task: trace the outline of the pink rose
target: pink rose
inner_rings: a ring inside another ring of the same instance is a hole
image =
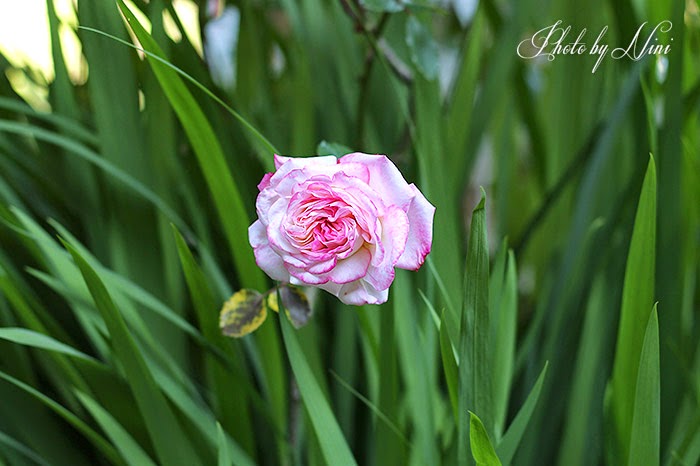
[[[258,186],[260,191],[256,203],[258,218],[249,228],[249,239],[254,251],[257,263],[272,279],[295,285],[319,287],[337,296],[343,303],[356,305],[384,303],[388,298],[388,290],[395,276],[395,267],[417,271],[431,249],[434,208],[414,185],[407,183],[397,168],[386,156],[352,153],[338,159],[334,156],[299,158],[275,156],[276,173],[267,173]]]

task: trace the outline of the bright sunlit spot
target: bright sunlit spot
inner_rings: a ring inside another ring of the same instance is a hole
[[[51,57],[48,21],[46,10],[46,2],[42,0],[27,0],[20,2],[9,0],[0,0],[0,52],[10,60],[11,64],[17,67],[28,67],[37,69],[48,80],[53,79],[53,62]]]
[[[51,46],[50,32],[45,0],[27,0],[23,2],[16,2],[9,0],[0,0],[0,53],[6,57],[14,68],[7,71],[7,76],[15,91],[26,99],[28,103],[37,109],[48,110],[50,107],[46,99],[47,91],[45,85],[51,82],[55,77]],[[70,79],[75,84],[84,83],[87,77],[87,67],[82,56],[82,49],[75,33],[77,22],[75,11],[75,4],[73,0],[54,0],[53,4],[59,23],[59,34],[64,59]],[[23,70],[27,70],[31,77]]]

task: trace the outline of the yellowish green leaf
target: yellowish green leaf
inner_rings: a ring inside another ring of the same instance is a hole
[[[241,337],[249,334],[257,329],[265,320],[267,316],[267,306],[263,305],[264,296],[255,290],[243,289],[233,294],[230,299],[225,302],[220,313],[220,327],[224,335],[234,337]]]

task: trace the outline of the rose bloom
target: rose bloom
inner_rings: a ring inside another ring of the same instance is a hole
[[[258,186],[259,192],[256,203],[258,218],[249,228],[249,239],[258,265],[274,280],[295,285],[319,287],[333,294],[346,304],[380,304],[388,300],[388,290],[395,276],[395,267],[417,271],[431,249],[434,208],[414,185],[407,183],[397,168],[386,156],[352,153],[339,158],[329,156],[294,158],[275,155],[276,172],[266,174]]]

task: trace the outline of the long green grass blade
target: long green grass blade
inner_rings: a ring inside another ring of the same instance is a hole
[[[77,265],[106,324],[114,346],[114,350],[124,367],[126,376],[149,432],[158,457],[163,463],[171,465],[196,465],[201,463],[194,451],[190,442],[157,386],[154,378],[127,327],[123,317],[117,309],[104,285],[96,273],[71,244],[63,243]]]
[[[102,35],[129,47],[131,47],[142,52],[150,58],[163,64],[181,76],[204,92],[210,98],[220,105],[246,128],[251,134],[268,152],[277,153],[279,152],[258,130],[239,113],[229,106],[220,98],[189,74],[171,63],[165,59],[153,50],[142,49],[120,38],[101,30],[81,25],[80,29]],[[273,166],[272,162],[268,162],[265,166],[272,168]]]
[[[219,423],[217,423],[218,441],[219,441],[218,448],[218,466],[230,466],[233,464],[229,454],[228,447],[224,431]]]
[[[470,445],[473,457],[477,466],[501,466],[501,463],[497,456],[490,439],[481,421],[478,416],[471,412],[470,413]]]
[[[439,338],[441,353],[442,363],[454,418],[456,423],[459,419],[459,400],[459,370],[455,355],[455,350],[448,331],[446,327],[448,325],[443,312],[440,322]]]
[[[319,386],[298,342],[296,333],[291,324],[284,316],[284,312],[280,308],[280,324],[285,345],[290,363],[300,391],[301,397],[305,406],[325,460],[330,464],[349,466],[357,464],[337,422],[323,392]],[[278,303],[282,302],[278,296]]]
[[[640,197],[630,244],[625,275],[617,342],[612,378],[610,385],[609,412],[612,416],[616,461],[627,463],[629,455],[630,436],[633,423],[634,403],[640,358],[648,317],[648,311],[653,305],[655,264],[656,224],[656,171],[653,158],[650,158]]]
[[[650,315],[641,350],[635,395],[633,417],[631,428],[630,449],[628,466],[643,464],[650,466],[658,466],[660,462],[660,390],[659,334],[657,309],[656,304]]]
[[[397,330],[396,317],[399,306],[395,305],[392,309],[383,308],[379,317],[379,347],[378,370],[382,377],[378,389],[378,407],[391,419],[396,419],[398,415],[399,370],[398,365]],[[383,448],[377,448],[375,460],[377,464],[384,464],[398,459],[406,462],[403,446],[397,441],[396,437],[387,424],[378,424],[376,428],[376,436],[377,442]]]
[[[0,328],[0,339],[11,341],[15,343],[56,352],[90,361],[95,361],[92,357],[52,338],[52,337],[30,330],[22,328],[6,328]]]
[[[198,104],[182,81],[172,69],[157,60],[148,60],[153,70],[176,113],[190,141],[210,190],[232,254],[239,274],[239,279],[242,287],[264,291],[266,281],[262,271],[257,267],[251,248],[243,247],[248,241],[247,231],[250,221],[239,191],[232,177],[220,145],[210,125]],[[160,48],[141,25],[138,20],[124,3],[119,1],[119,6],[135,34],[146,50],[158,56],[163,56]]]
[[[182,229],[190,231],[186,224],[177,213],[149,188],[145,184],[99,155],[87,147],[62,135],[41,128],[26,124],[0,120],[0,131],[35,137],[39,140],[46,141],[64,148],[70,153],[88,161],[107,173],[113,178],[123,184],[128,188],[149,201]]]
[[[0,97],[0,109],[8,110],[29,116],[35,119],[44,121],[61,130],[64,135],[95,147],[99,144],[99,140],[97,136],[78,122],[56,113],[41,112],[34,109],[28,105],[6,97]]]
[[[467,439],[469,424],[468,411],[472,409],[481,413],[487,432],[492,431],[494,423],[493,418],[493,402],[491,357],[493,349],[490,343],[490,328],[488,302],[489,298],[489,264],[486,227],[485,194],[482,189],[482,198],[473,212],[465,270],[464,295],[460,329],[459,356],[459,389],[458,460],[459,464],[468,464],[469,454]]]
[[[612,351],[614,343],[610,337],[613,333],[611,322],[616,305],[608,299],[612,282],[602,273],[593,282],[586,307],[582,333],[575,365],[572,391],[568,399],[567,417],[563,432],[563,437],[559,451],[558,464],[562,466],[585,466],[593,462],[596,454],[596,448],[591,448],[595,437],[599,432],[590,426],[603,418],[601,408],[604,396],[601,384],[597,383],[606,372],[605,359]]]
[[[408,440],[403,434],[398,426],[384,413],[373,403],[370,400],[355,389],[337,374],[333,372],[334,377],[342,387],[359,400],[373,412],[381,422],[385,424],[406,446],[410,446],[410,442]]]
[[[436,397],[431,383],[432,377],[430,366],[430,360],[435,353],[431,352],[427,342],[431,341],[427,335],[423,333],[417,324],[420,320],[416,305],[417,301],[413,296],[410,275],[404,271],[397,271],[393,287],[396,334],[398,355],[406,389],[407,402],[406,406],[413,420],[414,428],[413,443],[414,447],[409,460],[412,464],[437,464],[439,456],[435,440],[435,425],[434,421],[437,405],[433,403],[426,403],[425,400]],[[434,329],[432,323],[427,328],[429,332]]]
[[[501,276],[491,276],[496,281],[502,280],[498,290],[499,298],[490,301],[497,305],[492,308],[493,316],[492,326],[494,350],[493,355],[494,424],[495,439],[499,439],[503,432],[507,410],[515,355],[517,316],[517,279],[515,257],[512,250],[508,250],[507,259],[504,265]]]
[[[4,433],[0,431],[0,442],[6,446],[18,452],[27,458],[31,459],[34,463],[43,466],[50,466],[51,464],[28,447],[15,439]]]
[[[0,370],[0,378],[26,392],[53,411],[80,432],[108,459],[114,464],[123,465],[124,463],[114,448],[100,435],[86,423],[70,411],[60,404],[29,385]]]
[[[87,395],[81,392],[76,392],[78,398],[100,426],[105,432],[127,463],[132,466],[156,466],[152,460],[129,434],[111,415],[107,410],[96,401]]]
[[[496,450],[499,457],[504,465],[510,465],[522,438],[528,426],[529,421],[537,405],[547,371],[548,363],[546,363],[525,402],[520,409],[497,446]]]
[[[220,420],[249,453],[253,454],[253,431],[249,411],[245,405],[248,397],[244,388],[246,383],[236,379],[246,375],[239,345],[233,345],[224,338],[219,328],[218,317],[218,306],[205,276],[179,232],[173,226],[173,231],[178,253],[197,316],[200,327],[205,338],[233,360],[239,370],[237,374],[233,374],[217,363],[207,360],[207,369],[211,378],[212,386],[217,406],[220,413]],[[268,380],[264,371],[260,367],[257,372],[261,377],[265,393],[270,393]],[[235,403],[230,403],[232,399],[239,400]],[[273,379],[272,383],[278,383]]]

